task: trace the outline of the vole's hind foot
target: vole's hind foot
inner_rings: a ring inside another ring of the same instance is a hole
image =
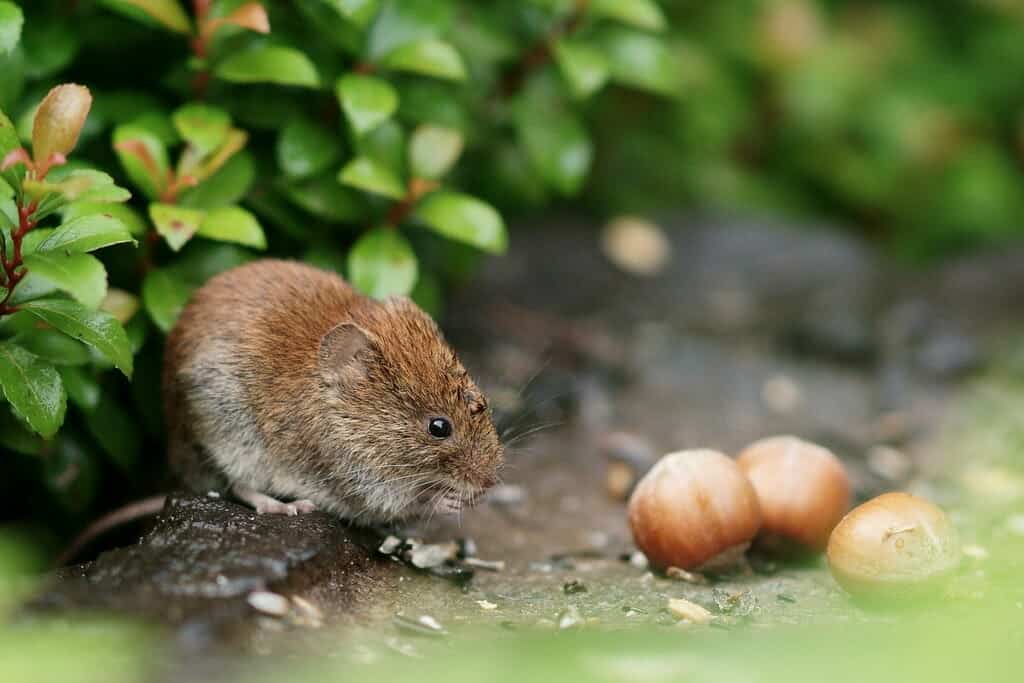
[[[233,494],[241,501],[253,507],[258,514],[280,514],[291,516],[313,512],[316,508],[313,502],[307,499],[298,500],[291,503],[285,503],[265,494],[245,486],[235,485],[232,489]]]

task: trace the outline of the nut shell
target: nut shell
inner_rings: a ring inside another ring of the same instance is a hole
[[[636,486],[628,505],[629,519],[635,541],[654,566],[662,568],[673,566],[689,570],[702,565],[729,550],[752,540],[760,528],[761,516],[756,494],[753,487],[733,460],[719,452],[708,450],[689,450],[669,454],[663,457]]]
[[[854,596],[892,598],[915,598],[941,587],[960,564],[961,554],[957,532],[941,508],[907,493],[888,493],[875,498],[859,506],[846,515],[832,533],[827,549],[829,567],[836,581]]]
[[[765,538],[781,538],[807,550],[820,551],[825,549],[831,532],[850,508],[851,500],[851,487],[849,478],[839,459],[828,449],[792,436],[778,436],[760,440],[747,447],[737,458],[737,463],[750,480],[759,498],[763,521],[761,535]]]

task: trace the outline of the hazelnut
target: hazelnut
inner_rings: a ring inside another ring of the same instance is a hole
[[[757,493],[763,518],[761,541],[770,547],[789,546],[794,549],[821,551],[826,547],[830,533],[849,508],[851,501],[851,488],[848,475],[838,458],[825,448],[792,436],[778,436],[760,440],[743,449],[736,462],[750,480]]]
[[[667,454],[638,483],[630,499],[628,509],[630,523],[635,541],[654,566],[661,568],[672,566],[689,569],[703,565],[726,552],[749,543],[760,528],[761,516],[756,494],[751,484],[733,460],[718,452],[710,450],[690,450]]]
[[[847,514],[834,529],[827,547],[827,556],[830,569],[837,582],[850,593],[857,597],[909,598],[917,597],[941,587],[958,566],[961,556],[957,534],[949,519],[939,507],[907,493],[887,493],[862,504]]]

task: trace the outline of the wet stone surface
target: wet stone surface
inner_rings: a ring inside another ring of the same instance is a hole
[[[861,500],[886,489],[917,486],[933,467],[933,437],[962,386],[958,381],[982,365],[1024,291],[1024,254],[992,254],[992,277],[981,255],[930,273],[906,272],[838,233],[723,219],[694,218],[663,223],[672,239],[672,255],[659,275],[646,278],[621,273],[602,255],[594,226],[569,219],[516,232],[511,254],[482,268],[477,282],[449,300],[446,328],[468,366],[487,391],[509,448],[504,482],[475,510],[366,540],[327,516],[263,517],[225,501],[177,498],[139,545],[106,553],[90,565],[63,571],[35,603],[36,608],[99,607],[144,614],[173,624],[212,624],[196,641],[222,642],[221,626],[233,633],[259,634],[257,650],[272,642],[318,647],[335,652],[341,641],[334,631],[281,627],[301,622],[255,609],[245,596],[255,590],[300,597],[322,612],[323,622],[376,635],[383,651],[410,654],[415,638],[455,637],[462,629],[625,628],[638,623],[677,628],[668,600],[685,599],[712,613],[708,626],[726,629],[787,623],[838,623],[875,618],[852,605],[830,578],[820,558],[799,567],[756,556],[720,574],[652,573],[633,552],[623,500],[628,488],[659,453],[706,446],[732,454],[753,440],[789,432],[831,447],[847,466]],[[285,609],[272,597],[257,600],[271,611]]]

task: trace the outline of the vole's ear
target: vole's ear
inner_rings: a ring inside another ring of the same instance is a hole
[[[328,331],[321,339],[319,349],[320,367],[327,377],[339,383],[348,383],[365,377],[367,373],[366,361],[376,353],[376,346],[372,337],[367,331],[354,323],[346,322],[337,325]]]

